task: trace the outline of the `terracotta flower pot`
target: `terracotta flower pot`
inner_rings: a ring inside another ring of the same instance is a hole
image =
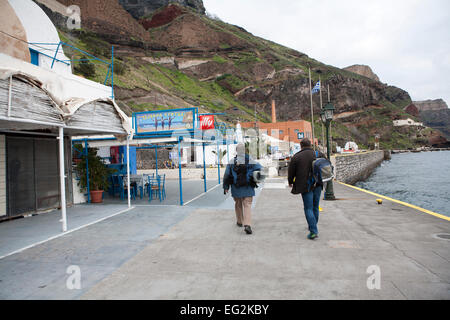
[[[90,190],[91,203],[102,203],[103,201],[102,197],[103,193],[103,190],[92,190],[91,192]]]

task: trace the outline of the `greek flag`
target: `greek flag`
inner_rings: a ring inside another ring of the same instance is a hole
[[[320,79],[316,84],[312,90],[312,92],[313,94],[320,91]]]

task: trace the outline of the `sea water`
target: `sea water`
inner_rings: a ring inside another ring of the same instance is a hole
[[[383,162],[366,181],[357,183],[356,186],[389,197],[415,205],[428,210],[448,216],[450,216],[450,151],[436,151],[432,152],[425,152],[393,154],[391,160]]]

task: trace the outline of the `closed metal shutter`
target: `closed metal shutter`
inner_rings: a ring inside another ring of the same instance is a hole
[[[58,141],[54,138],[23,137],[7,136],[7,152],[8,174],[7,178],[8,190],[8,216],[15,216],[47,209],[60,207],[59,171],[58,158]],[[67,198],[71,199],[71,187],[68,195]],[[65,148],[67,153],[70,149],[70,146]]]
[[[29,138],[11,137],[7,136],[7,166],[8,202],[8,216],[14,216],[29,212],[35,211],[36,204],[34,162],[34,140]]]
[[[59,179],[58,156],[58,145],[56,139],[45,139],[37,138],[34,139],[35,147],[35,174],[36,190],[37,210],[41,210],[51,208],[58,207],[60,202],[59,193]]]

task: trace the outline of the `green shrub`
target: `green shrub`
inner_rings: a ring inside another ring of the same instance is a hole
[[[123,61],[116,59],[114,61],[114,74],[120,75],[124,75],[125,73],[128,69],[127,65]]]
[[[79,61],[79,63],[75,65],[74,70],[76,74],[80,74],[86,78],[91,78],[95,77],[96,71],[95,65],[91,62],[86,60],[81,60],[83,61]],[[84,56],[80,59],[86,59],[88,58]]]

